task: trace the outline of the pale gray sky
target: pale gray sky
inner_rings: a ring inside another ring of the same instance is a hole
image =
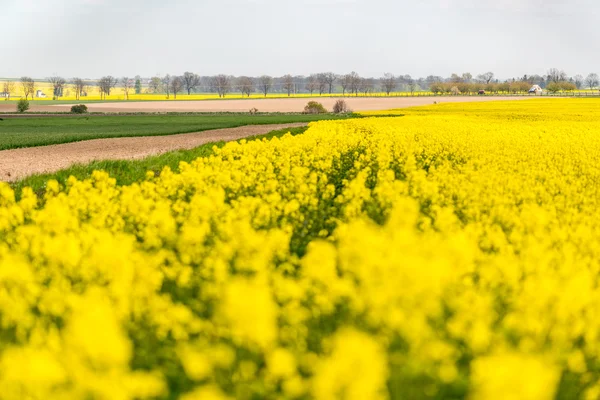
[[[180,74],[188,70],[204,75],[223,73],[237,75],[261,75],[306,74],[323,71],[346,73],[353,70],[364,76],[380,77],[384,72],[420,76],[470,72],[474,75],[490,70],[503,79],[524,74],[544,74],[550,66],[563,69],[570,75],[600,72],[599,29],[600,3],[596,0],[244,0],[0,0],[0,77],[17,77],[27,74],[39,78],[56,74],[68,77],[78,76],[92,78],[108,74],[119,76],[128,75]]]

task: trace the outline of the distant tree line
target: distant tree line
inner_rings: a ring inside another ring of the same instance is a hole
[[[488,72],[474,76],[470,73],[452,74],[448,77],[430,76],[415,79],[408,75],[395,75],[388,72],[377,78],[362,77],[355,71],[341,75],[331,72],[316,73],[305,76],[293,76],[289,74],[279,77],[264,75],[258,77],[244,76],[237,77],[224,74],[212,76],[202,76],[189,71],[181,75],[167,75],[148,78],[134,77],[116,77],[108,75],[92,81],[79,78],[66,79],[59,76],[50,77],[45,80],[52,85],[52,97],[56,99],[63,97],[68,89],[72,90],[77,99],[85,97],[92,86],[97,87],[102,99],[117,91],[128,100],[131,93],[139,94],[144,93],[163,94],[168,99],[175,98],[182,93],[216,93],[221,99],[232,93],[239,93],[248,97],[253,93],[258,93],[266,97],[270,92],[289,96],[300,93],[315,95],[331,94],[354,95],[367,95],[377,92],[389,95],[398,92],[430,91],[437,94],[472,94],[483,90],[488,93],[519,93],[526,92],[535,84],[550,92],[558,92],[598,88],[600,81],[598,74],[590,73],[585,79],[582,75],[568,76],[562,69],[550,68],[545,75],[524,75],[520,77],[502,80],[496,79],[494,72]],[[26,98],[34,98],[36,91],[36,81],[30,77],[22,77],[17,82],[9,80],[2,81],[4,99],[9,99],[19,84]]]
[[[240,93],[248,98],[253,93],[259,93],[265,97],[271,93],[284,94],[288,96],[300,93],[318,95],[339,93],[351,95],[367,95],[383,88],[389,95],[395,90],[405,90],[404,84],[410,91],[415,91],[418,87],[415,81],[408,76],[395,76],[391,74],[386,74],[381,79],[360,77],[355,71],[344,75],[337,75],[331,72],[314,74],[307,76],[293,76],[289,74],[279,77],[264,75],[258,77],[242,76],[237,77],[223,74],[212,76],[202,76],[186,71],[182,76],[157,76],[147,79],[147,93],[164,94],[168,97],[178,93],[172,86],[172,80],[180,80],[183,84],[183,88],[188,94],[197,93],[216,93],[220,97],[225,97],[231,93]]]
[[[220,97],[224,97],[233,92],[249,97],[253,93],[259,93],[266,97],[270,93],[284,94],[288,96],[300,93],[318,95],[339,93],[343,95],[368,95],[375,92],[385,93],[387,95],[397,92],[431,91],[435,93],[457,93],[464,94],[475,93],[481,90],[491,93],[519,93],[528,91],[535,84],[551,92],[579,90],[584,88],[595,89],[600,83],[597,73],[591,73],[584,79],[580,74],[570,77],[563,71],[553,68],[545,75],[526,75],[501,81],[496,79],[494,72],[487,72],[474,77],[471,73],[453,74],[449,77],[431,76],[415,79],[408,75],[395,75],[387,72],[378,78],[370,78],[362,77],[355,71],[340,76],[331,72],[312,74],[308,76],[293,76],[288,74],[281,77],[273,77],[266,75],[257,77],[243,76],[236,77],[222,74],[214,76],[201,76],[187,71],[179,78],[183,83],[183,88],[188,94],[197,93],[216,93]],[[178,78],[167,75],[163,77],[156,76],[148,79],[147,93],[177,94],[173,87],[169,88],[168,81]]]

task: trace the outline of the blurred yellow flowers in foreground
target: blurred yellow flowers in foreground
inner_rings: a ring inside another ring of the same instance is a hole
[[[273,399],[511,399],[596,398],[600,393],[600,125],[600,100],[534,100],[521,102],[440,105],[397,111],[405,116],[313,123],[304,135],[228,144],[210,156],[129,186],[119,186],[102,171],[85,181],[70,180],[66,188],[51,180],[42,198],[25,189],[18,201],[8,185],[0,183],[0,392],[3,399]]]

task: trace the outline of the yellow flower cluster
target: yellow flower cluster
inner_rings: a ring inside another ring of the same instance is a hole
[[[18,201],[9,186],[0,182],[0,396],[5,399],[143,399],[151,398],[212,399],[430,399],[434,398],[507,399],[597,398],[600,394],[600,242],[600,153],[599,102],[569,103],[558,100],[475,105],[470,115],[462,104],[415,109],[404,116],[313,123],[305,134],[277,139],[226,144],[212,156],[181,164],[179,173],[166,169],[157,177],[150,173],[145,181],[122,187],[102,171],[83,181],[72,178],[64,189],[51,180],[42,199],[26,188]],[[559,103],[563,113],[553,113]]]

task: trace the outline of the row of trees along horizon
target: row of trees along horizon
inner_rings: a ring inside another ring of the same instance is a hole
[[[176,99],[179,93],[216,93],[221,98],[230,93],[240,93],[248,97],[256,92],[266,96],[270,93],[293,95],[301,93],[313,95],[319,94],[368,95],[379,91],[388,95],[397,92],[411,92],[428,91],[438,94],[472,94],[483,90],[490,93],[518,93],[527,92],[534,84],[553,93],[587,88],[592,89],[597,88],[600,83],[599,74],[591,73],[585,78],[581,75],[569,76],[562,70],[552,68],[544,75],[525,75],[521,77],[500,81],[492,71],[474,77],[471,73],[455,74],[445,78],[431,75],[424,78],[413,79],[410,75],[395,75],[387,72],[381,78],[365,78],[354,72],[344,75],[340,75],[330,72],[299,76],[285,75],[281,77],[273,77],[266,75],[258,77],[221,75],[211,76],[202,76],[188,71],[181,75],[169,75],[144,78],[137,76],[133,78],[125,77],[118,78],[110,75],[94,80],[75,78],[68,80],[57,75],[37,82],[50,82],[53,92],[53,98],[58,99],[72,90],[77,99],[86,96],[90,87],[97,87],[101,97],[105,98],[120,89],[127,100],[131,93],[140,94],[144,93],[165,95],[168,100],[172,96]],[[19,84],[25,96],[33,98],[36,91],[36,80],[30,77],[22,77],[17,80],[3,80],[3,97],[8,100]]]

